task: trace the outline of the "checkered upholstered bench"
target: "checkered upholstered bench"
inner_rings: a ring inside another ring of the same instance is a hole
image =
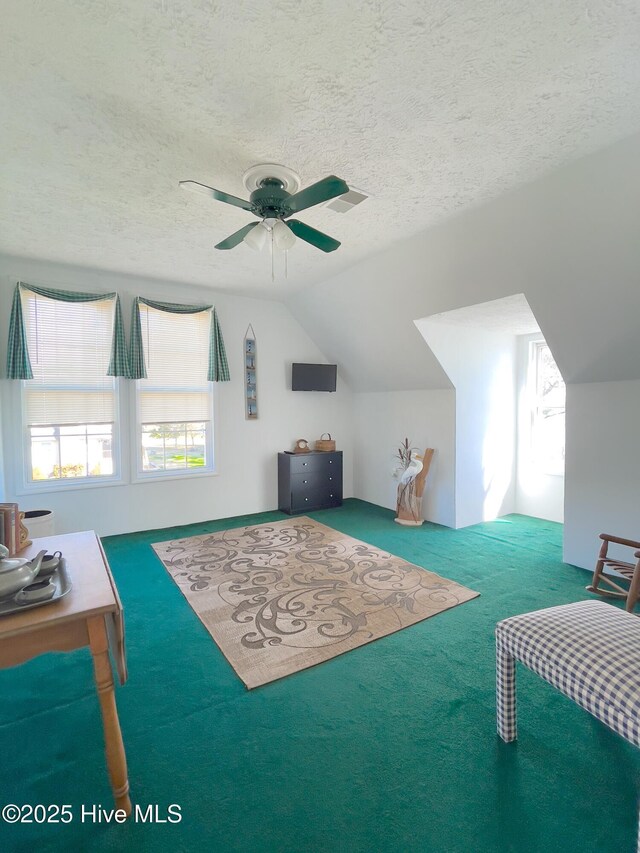
[[[636,746],[640,746],[640,618],[603,602],[590,600],[545,609],[507,618],[496,625],[497,726],[500,737],[506,742],[515,741],[517,734],[516,717],[515,660],[522,663],[609,727]],[[637,847],[640,853],[640,834]]]

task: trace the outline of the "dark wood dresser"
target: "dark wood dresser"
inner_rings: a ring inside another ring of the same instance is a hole
[[[280,510],[290,514],[338,506],[342,505],[343,489],[343,466],[342,451],[328,452],[311,452],[295,454],[278,453],[278,506]]]

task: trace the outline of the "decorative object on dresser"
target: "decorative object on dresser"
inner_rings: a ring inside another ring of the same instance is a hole
[[[342,504],[342,451],[328,452],[310,451],[304,454],[286,453],[278,453],[278,506],[280,510],[290,514],[339,506]]]
[[[308,445],[308,441],[305,439],[298,439],[295,444],[294,448],[292,452],[295,453],[307,453],[311,451]]]
[[[434,452],[433,448],[427,448],[422,456],[416,454],[413,449],[408,449],[408,442],[405,438],[405,445],[401,446],[399,453],[404,449],[409,453],[404,470],[401,474],[397,492],[397,504],[395,521],[400,524],[408,526],[419,526],[423,524],[422,501],[426,480]]]
[[[336,448],[336,442],[332,438],[330,433],[323,433],[320,439],[315,441],[315,450],[323,452],[335,452]],[[326,439],[323,437],[325,436],[329,437]]]
[[[243,355],[244,359],[245,383],[245,415],[246,419],[258,419],[256,374],[257,364],[257,347],[255,333],[251,324],[249,324],[244,340],[244,350]]]

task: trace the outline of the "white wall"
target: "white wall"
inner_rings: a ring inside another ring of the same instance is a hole
[[[564,521],[564,474],[548,474],[541,470],[532,458],[531,451],[531,413],[528,388],[529,348],[531,341],[542,339],[539,335],[520,335],[517,339],[517,418],[518,425],[515,511],[522,514],[560,522]]]
[[[416,325],[439,360],[455,387],[456,410],[455,419],[455,527],[464,527],[515,511],[515,335],[503,332],[459,325],[451,325],[439,319],[426,318],[416,321]]]
[[[327,361],[321,352],[282,303],[237,297],[203,288],[0,256],[0,337],[4,362],[11,299],[16,280],[56,287],[100,292],[116,290],[121,294],[127,331],[131,302],[134,295],[179,302],[216,303],[230,364],[231,381],[217,385],[216,451],[217,475],[160,482],[79,489],[37,495],[20,495],[16,469],[21,451],[16,417],[19,383],[6,380],[1,381],[0,400],[3,417],[6,499],[18,501],[22,509],[50,508],[55,512],[57,533],[94,528],[100,535],[156,528],[277,508],[277,452],[292,447],[295,440],[302,437],[313,441],[327,430],[336,437],[338,449],[344,450],[344,496],[352,496],[352,394],[340,377],[336,394],[290,392],[290,363]],[[242,343],[249,321],[253,324],[257,339],[259,420],[247,421],[244,416]],[[130,431],[125,420],[123,427],[125,441],[123,464],[126,479],[130,465]],[[131,383],[123,380],[122,407],[126,419]]]
[[[391,509],[396,509],[397,480],[392,477],[396,464],[394,458],[396,450],[405,437],[422,451],[428,447],[433,447],[435,452],[427,479],[422,511],[427,520],[451,527],[455,526],[454,489],[455,463],[455,391],[403,391],[384,393],[359,393],[354,396],[354,493],[360,498]]]
[[[640,384],[640,380],[567,385],[567,428],[565,528],[564,558],[567,562],[590,569],[594,567],[600,543],[597,536],[603,532],[640,541]],[[625,559],[629,559],[631,552],[627,550]]]
[[[288,300],[295,314],[330,359],[345,363],[351,388],[356,392],[448,388],[447,377],[431,352],[423,358],[415,342],[414,319],[523,292],[568,384],[640,379],[640,285],[640,259],[637,224],[640,219],[640,134],[554,171],[537,181],[399,243]],[[629,512],[629,484],[619,490],[610,489],[610,472],[596,463],[601,484],[589,459],[601,457],[602,444],[596,431],[580,420],[584,412],[572,413],[573,400],[580,400],[580,391],[567,398],[567,418],[576,428],[567,430],[565,530],[571,560],[584,561],[577,546],[594,522],[591,506],[599,505],[602,492],[608,495],[607,515],[622,525]],[[617,430],[615,452],[621,459],[638,460],[637,411],[634,422],[606,426],[605,434]],[[589,468],[589,476],[569,462],[577,458]],[[608,411],[596,415],[594,405],[587,418],[612,418]],[[626,473],[614,466],[616,481]]]

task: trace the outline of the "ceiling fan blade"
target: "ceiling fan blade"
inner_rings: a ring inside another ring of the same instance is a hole
[[[239,198],[195,181],[180,181],[179,186],[183,189],[204,194],[212,198],[241,208],[250,212],[254,212],[254,206],[251,202]]]
[[[331,252],[337,249],[342,243],[321,232],[297,220],[289,220],[286,224],[295,235],[301,239],[309,243],[324,252]]]
[[[216,249],[225,250],[233,248],[244,240],[244,237],[254,228],[262,224],[260,222],[253,223],[250,223],[234,233],[224,240],[219,243],[215,246]]]
[[[317,182],[289,197],[284,202],[284,206],[288,212],[287,215],[293,214],[341,195],[349,191],[349,188],[345,181],[335,176],[331,175]]]

